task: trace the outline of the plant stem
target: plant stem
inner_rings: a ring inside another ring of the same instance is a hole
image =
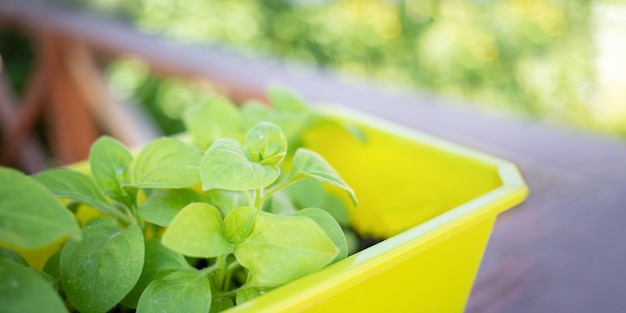
[[[230,287],[231,284],[232,276],[237,268],[241,267],[241,265],[236,258],[235,260],[228,265],[226,269],[226,274],[225,279],[224,290],[229,290],[231,286]]]
[[[225,254],[217,257],[217,261],[216,264],[218,269],[216,275],[216,284],[220,290],[224,290],[226,274],[226,259],[228,255],[229,254]]]
[[[252,197],[248,191],[245,191],[243,192],[245,195],[249,205],[252,206],[254,201],[253,201]]]
[[[305,177],[293,177],[293,176],[287,178],[265,192],[265,193],[261,199],[260,203],[262,203],[265,201],[275,193],[298,181]]]
[[[131,225],[134,220],[128,209],[124,206],[119,211],[117,206],[113,206],[113,210],[106,210],[108,211],[105,213],[109,213],[112,217],[116,218],[116,219],[125,226]]]
[[[231,290],[221,292],[216,295],[216,297],[232,297],[236,296],[236,294],[239,288]]]
[[[262,198],[262,189],[256,189],[255,191],[255,195],[254,200],[255,198],[254,207],[258,209],[256,210],[261,210],[261,204],[263,203]]]
[[[209,267],[203,268],[205,269],[200,270],[203,275],[207,275],[214,271],[218,269],[218,265],[216,264],[213,265]]]

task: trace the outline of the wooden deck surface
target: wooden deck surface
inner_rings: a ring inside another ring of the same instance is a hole
[[[626,305],[626,144],[620,141],[583,133],[561,130],[535,122],[490,116],[446,102],[434,97],[410,92],[386,89],[370,82],[339,77],[327,71],[307,69],[296,71],[280,62],[254,57],[245,57],[220,47],[190,47],[168,44],[148,36],[139,34],[128,27],[78,15],[73,18],[66,12],[43,9],[20,11],[19,1],[5,0],[0,5],[0,19],[12,16],[11,24],[34,19],[44,20],[48,31],[57,29],[66,31],[89,45],[111,54],[129,53],[143,56],[154,66],[166,72],[210,79],[224,84],[240,94],[253,95],[262,94],[268,82],[279,83],[298,91],[304,97],[318,101],[340,103],[514,162],[518,165],[530,188],[530,196],[524,204],[502,214],[498,219],[467,307],[467,313],[511,312],[624,312]],[[36,10],[44,10],[38,15],[31,15]],[[82,23],[89,26],[76,27]]]
[[[503,156],[517,163],[525,177],[531,191],[526,203],[500,216],[487,249],[476,283],[467,308],[467,312],[622,312],[626,304],[626,239],[626,177],[624,170],[626,151],[623,144],[571,135],[559,139],[562,144],[555,146],[548,144],[552,136],[544,137],[533,137],[523,134],[514,142],[530,141],[523,150],[512,154],[502,153]]]

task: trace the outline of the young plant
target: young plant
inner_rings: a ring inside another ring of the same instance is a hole
[[[263,108],[264,122],[260,117],[261,107],[247,104],[241,112],[225,99],[214,99],[191,109],[184,117],[195,146],[175,138],[160,138],[149,143],[134,157],[122,144],[109,137],[102,137],[92,146],[89,161],[91,175],[63,168],[48,170],[31,177],[0,167],[0,241],[13,247],[35,248],[67,240],[39,271],[30,268],[19,254],[7,248],[0,248],[0,276],[4,277],[0,283],[0,306],[10,311],[93,312],[135,309],[139,312],[168,311],[199,312],[218,312],[251,299],[286,283],[316,271],[347,256],[350,249],[344,233],[349,225],[345,208],[339,199],[325,192],[322,184],[341,189],[356,203],[354,192],[320,155],[302,147],[290,148],[282,127],[292,130],[291,141],[298,143],[297,121],[304,117],[314,120],[316,115],[302,105],[287,104],[285,93],[273,90],[274,112]]]

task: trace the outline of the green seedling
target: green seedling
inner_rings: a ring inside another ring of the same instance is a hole
[[[135,310],[139,312],[171,311],[190,312],[218,312],[250,300],[273,289],[321,269],[346,257],[350,250],[349,220],[341,200],[325,191],[324,186],[333,186],[345,191],[356,204],[354,192],[325,160],[315,152],[298,146],[300,132],[323,119],[289,93],[273,88],[269,94],[275,108],[271,110],[256,104],[246,104],[241,111],[226,99],[212,99],[191,109],[185,116],[191,143],[175,138],[160,138],[144,146],[135,157],[117,140],[105,136],[95,142],[89,155],[90,175],[65,168],[51,169],[30,177],[12,169],[0,168],[0,242],[12,247],[34,248],[55,244],[60,246],[41,271],[30,268],[19,254],[9,248],[0,248],[0,306],[8,312],[102,312]],[[99,216],[88,220],[77,218],[86,212]]]

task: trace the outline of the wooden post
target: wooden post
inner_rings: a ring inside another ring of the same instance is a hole
[[[2,67],[0,64],[0,124],[2,128],[2,146],[0,150],[0,163],[5,166],[18,165],[27,173],[32,173],[40,171],[45,168],[45,161],[43,149],[39,143],[33,138],[29,138],[30,131],[37,118],[42,106],[45,86],[43,79],[44,75],[41,68],[35,68],[34,73],[27,87],[21,108],[17,108],[17,101],[11,90],[2,72]]]
[[[87,108],[87,99],[78,91],[78,87],[72,79],[70,69],[72,65],[72,60],[74,45],[72,41],[50,34],[44,34],[43,39],[45,62],[50,68],[48,80],[51,86],[49,118],[49,124],[53,153],[57,158],[57,163],[66,164],[83,160],[87,158],[91,144],[97,139],[99,132],[95,122]]]

